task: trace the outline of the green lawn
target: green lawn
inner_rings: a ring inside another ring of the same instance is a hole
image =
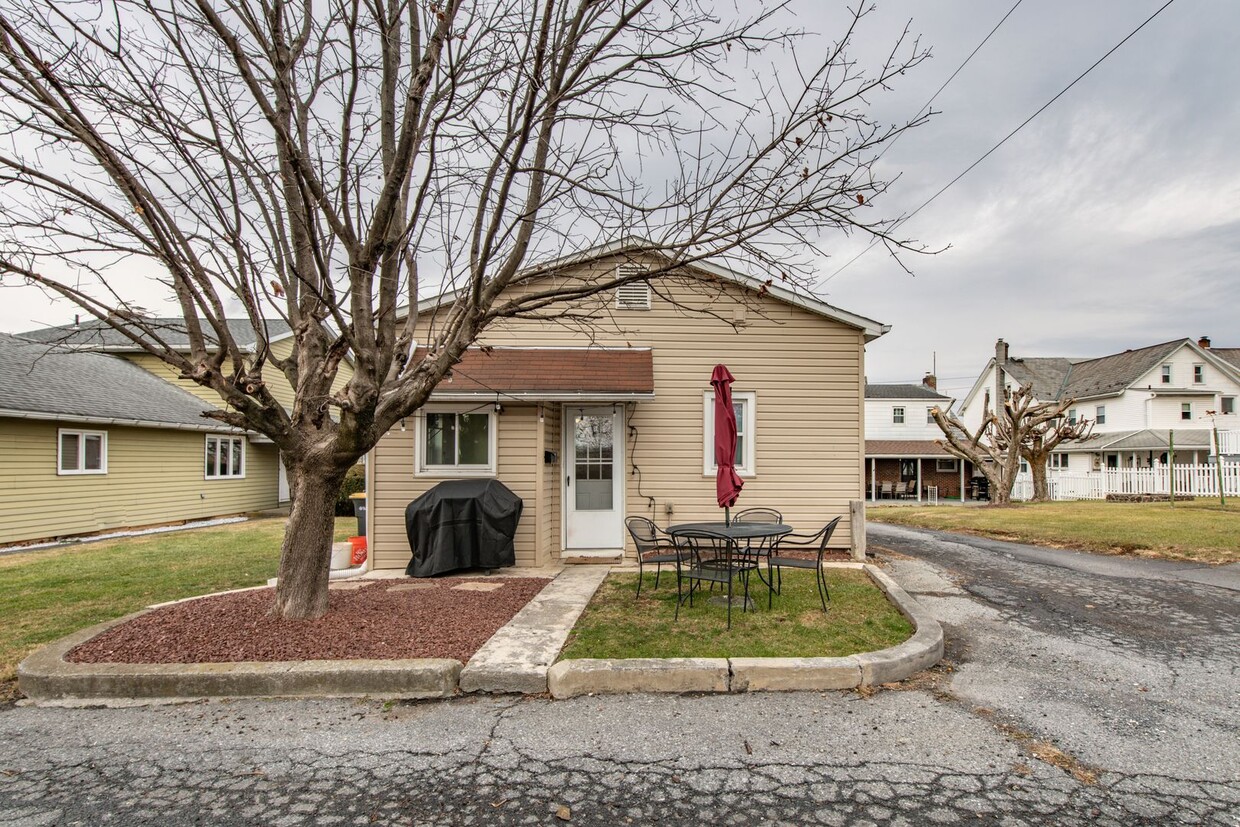
[[[675,576],[665,570],[659,590],[653,589],[654,574],[646,575],[640,599],[635,599],[636,574],[612,574],[605,580],[576,625],[560,658],[727,657],[796,657],[841,656],[880,649],[900,643],[913,634],[913,628],[862,570],[830,569],[828,575],[831,598],[829,614],[822,614],[812,571],[784,570],[783,595],[775,595],[773,611],[767,609],[768,590],[755,577],[750,584],[757,611],[741,613],[739,605],[733,608],[732,629],[726,630],[726,606],[711,605],[709,592],[694,600],[694,607],[682,606],[679,621],[673,620],[676,599]]]
[[[276,574],[285,519],[265,518],[236,524],[93,543],[0,556],[0,698],[13,692],[16,665],[34,648],[77,630],[134,611],[151,604],[227,589],[259,585]],[[344,540],[357,529],[354,517],[336,519],[336,540]]]
[[[1229,501],[1225,510],[1216,499],[1198,499],[1190,502],[1164,503],[1119,503],[1096,501],[1058,502],[975,508],[945,506],[869,508],[867,514],[868,520],[949,531],[959,531],[1008,540],[1113,554],[1130,553],[1145,557],[1220,563],[1240,561],[1240,503]]]

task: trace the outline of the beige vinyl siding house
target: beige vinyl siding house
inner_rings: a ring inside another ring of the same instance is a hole
[[[0,545],[31,540],[86,534],[121,528],[179,522],[276,507],[276,452],[272,446],[246,442],[243,478],[206,478],[204,471],[206,434],[194,431],[0,418],[0,448],[6,461],[0,465]],[[58,433],[64,429],[106,434],[106,473],[58,474]]]
[[[479,345],[493,347],[492,359],[544,348],[548,360],[572,361],[568,354],[593,349],[647,355],[652,385],[648,392],[619,388],[579,392],[570,387],[522,392],[519,375],[503,393],[453,388],[470,377],[441,383],[427,412],[446,405],[460,411],[491,410],[499,448],[492,474],[525,500],[516,546],[518,565],[541,565],[572,557],[634,553],[621,520],[637,514],[662,525],[724,518],[717,505],[709,429],[710,375],[715,364],[725,363],[736,378],[733,395],[744,407],[741,474],[746,484],[736,508],[777,507],[796,529],[814,531],[836,516],[844,518],[831,544],[845,549],[849,542],[848,503],[861,497],[864,478],[864,351],[866,342],[887,331],[877,323],[714,267],[702,266],[660,282],[650,294],[648,310],[640,298],[625,308],[611,291],[580,306],[596,316],[592,337],[559,323],[536,320],[508,320],[487,330]],[[372,454],[370,544],[377,569],[403,568],[411,559],[403,518],[406,504],[448,476],[417,472],[421,412],[383,438]],[[576,531],[581,514],[572,477],[582,469],[573,440],[583,422],[595,424],[611,418],[613,438],[610,474],[619,491],[617,517],[600,530]],[[544,278],[580,279],[611,270],[630,260],[605,253]],[[420,342],[433,340],[434,305],[424,305]],[[520,289],[545,289],[545,281],[533,281]],[[473,354],[463,365],[478,364],[485,357]]]
[[[269,442],[203,417],[212,406],[118,355],[60,348],[0,334],[0,477],[0,545],[191,520],[268,509],[277,505],[278,454]],[[227,447],[228,461],[220,459],[220,446]]]

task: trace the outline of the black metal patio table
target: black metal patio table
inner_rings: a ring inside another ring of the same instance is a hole
[[[699,532],[706,532],[727,537],[745,545],[745,553],[758,557],[769,556],[774,540],[793,531],[793,527],[784,523],[734,522],[730,523],[716,522],[698,522],[679,524],[668,527],[665,532],[674,539],[680,534],[693,534]],[[766,586],[770,587],[759,566],[757,570],[759,578]],[[754,540],[760,541],[755,545]]]

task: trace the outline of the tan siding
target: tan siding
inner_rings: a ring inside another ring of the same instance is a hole
[[[546,449],[555,452],[557,459],[555,463],[546,466],[542,502],[542,508],[545,514],[543,535],[541,539],[543,555],[550,562],[557,558],[560,550],[561,519],[560,502],[563,489],[564,463],[562,444],[561,408],[557,405],[543,405]]]
[[[265,365],[264,370],[264,377],[269,385],[272,394],[284,408],[292,410],[294,397],[294,391],[284,375],[279,369],[271,365]],[[271,351],[274,356],[282,360],[290,357],[293,350],[293,340],[291,336],[271,344]],[[337,392],[352,378],[353,370],[349,364],[342,362],[331,387],[333,393]]]
[[[756,393],[756,476],[747,479],[738,507],[767,506],[778,508],[797,529],[815,530],[836,515],[844,518],[832,544],[844,548],[849,543],[848,502],[861,497],[864,459],[863,409],[864,339],[859,330],[729,284],[691,282],[679,279],[663,282],[648,311],[614,311],[607,296],[594,304],[603,312],[592,339],[601,345],[650,347],[653,351],[655,400],[628,406],[628,424],[637,430],[636,441],[625,458],[626,516],[645,515],[662,524],[722,518],[714,498],[714,477],[703,474],[703,396],[714,364],[726,363],[736,379],[734,390]],[[580,346],[590,341],[579,330],[535,320],[508,320],[489,329],[480,343],[499,346]],[[544,481],[544,507],[555,509],[552,519],[544,521],[544,538],[553,555],[561,548],[560,481],[564,472],[562,463]],[[377,498],[407,502],[415,485],[392,477],[378,480]],[[562,454],[559,418],[546,422],[548,447]],[[630,459],[641,471],[641,495],[631,467]],[[533,558],[535,551],[517,546],[523,558]],[[382,442],[377,452],[382,463],[388,447]],[[729,323],[743,316],[745,324],[736,329]],[[675,511],[669,519],[665,512],[669,502]],[[504,466],[499,477],[515,472]]]
[[[373,524],[369,540],[373,547],[375,567],[380,569],[405,568],[411,556],[404,524],[404,511],[408,503],[446,478],[414,475],[414,444],[416,429],[411,417],[404,432],[396,428],[383,437],[372,455],[373,471]],[[523,512],[519,525],[515,544],[518,565],[527,566],[537,565],[536,533],[538,501],[534,458],[537,444],[537,407],[530,405],[505,405],[504,412],[496,417],[497,439],[497,478],[523,499]]]
[[[223,402],[219,394],[210,388],[204,387],[189,379],[181,377],[177,370],[156,356],[145,353],[128,353],[121,355],[127,360],[186,391],[201,400],[216,407],[223,407]]]
[[[195,519],[275,507],[277,491],[277,455],[273,446],[248,444],[245,480],[208,480],[203,479],[205,435],[199,432],[139,428],[82,426],[88,430],[108,431],[107,475],[60,476],[56,473],[58,428],[74,425],[0,418],[0,444],[6,448],[0,478],[0,543],[12,542]]]

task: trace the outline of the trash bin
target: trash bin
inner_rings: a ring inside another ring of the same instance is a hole
[[[355,515],[357,519],[357,536],[366,536],[367,494],[363,492],[350,495],[353,504]]]

